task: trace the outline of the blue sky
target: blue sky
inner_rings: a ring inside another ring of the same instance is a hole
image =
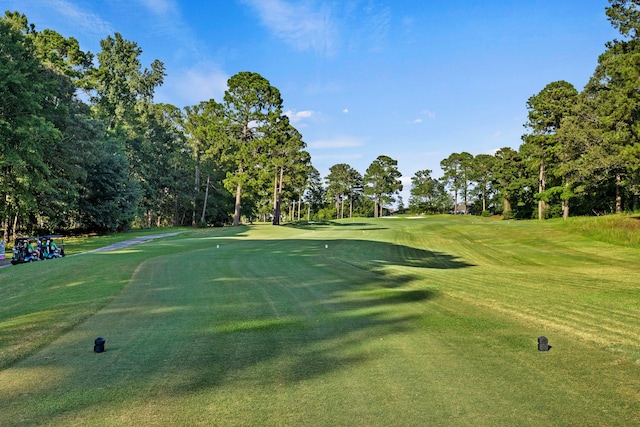
[[[239,71],[259,72],[281,91],[285,110],[305,139],[314,165],[324,177],[332,165],[346,162],[362,173],[379,154],[396,158],[404,183],[403,200],[407,203],[411,177],[417,170],[432,169],[434,178],[441,176],[439,162],[453,152],[492,153],[503,146],[518,148],[526,119],[526,100],[552,81],[565,80],[581,89],[592,74],[606,42],[619,36],[604,16],[607,0],[168,0],[0,0],[3,10],[16,10],[25,14],[38,30],[49,28],[78,39],[82,49],[98,53],[99,41],[115,31],[142,47],[145,67],[157,58],[165,64],[168,75],[155,100],[182,107],[212,98],[221,102],[228,78]]]

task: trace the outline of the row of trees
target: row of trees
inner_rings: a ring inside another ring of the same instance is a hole
[[[302,137],[283,113],[280,91],[257,73],[241,72],[231,77],[222,101],[209,100],[183,109],[153,102],[154,91],[165,79],[164,65],[156,59],[145,69],[140,62],[141,48],[117,33],[102,40],[97,56],[81,50],[77,41],[50,30],[36,31],[23,14],[7,12],[0,20],[0,212],[5,241],[17,231],[61,231],[75,228],[91,231],[118,231],[133,226],[240,223],[242,217],[269,219],[278,225],[282,217],[301,218],[304,201],[307,218],[324,219],[352,216],[380,216],[397,198],[402,186],[396,160],[379,155],[362,175],[344,162],[331,167],[324,181],[312,164]],[[412,178],[409,210],[420,213],[459,211],[466,213],[503,213],[506,217],[539,218],[560,215],[614,212],[638,208],[640,189],[640,35],[640,11],[635,0],[610,0],[606,15],[626,40],[609,42],[588,85],[580,92],[564,80],[551,83],[527,101],[529,113],[522,145],[516,150],[505,146],[493,155],[454,153],[440,163],[444,176],[435,180],[430,169],[418,171]]]
[[[550,83],[527,101],[528,114],[527,131],[518,150],[503,147],[494,156],[484,155],[473,156],[468,153],[454,153],[440,163],[445,176],[440,180],[430,179],[431,170],[420,171],[412,180],[410,207],[415,211],[432,211],[441,207],[444,186],[454,194],[453,207],[458,205],[458,194],[463,198],[462,208],[467,211],[469,196],[480,206],[473,206],[476,212],[502,212],[506,217],[543,218],[554,216],[568,216],[570,212],[581,215],[637,210],[640,205],[640,10],[636,0],[610,0],[606,12],[609,20],[625,39],[607,42],[605,52],[600,55],[594,74],[581,92],[565,80]]]
[[[396,161],[386,156],[377,157],[363,177],[345,165],[336,165],[324,184],[313,166],[302,137],[282,111],[282,94],[258,73],[241,72],[231,77],[221,103],[213,99],[180,109],[173,105],[154,103],[153,94],[166,77],[163,63],[155,59],[146,69],[140,62],[141,48],[117,33],[101,41],[98,55],[82,51],[75,37],[66,38],[51,30],[37,31],[23,14],[8,11],[0,21],[0,212],[5,241],[18,232],[49,232],[76,229],[102,232],[119,231],[133,226],[240,224],[242,218],[262,217],[278,224],[285,215],[300,218],[303,199],[307,207],[306,216],[344,217],[344,204],[348,197],[351,214],[357,201],[360,215],[382,215],[382,204],[392,202],[402,187]]]
[[[326,187],[322,187],[322,183],[317,178],[314,185],[310,185],[307,193],[308,201],[314,208],[315,218],[326,219],[333,217],[338,218],[357,216],[368,216],[379,217],[384,215],[385,211],[389,211],[392,204],[400,200],[399,193],[403,187],[400,180],[401,174],[397,166],[397,161],[386,155],[379,155],[369,166],[363,175],[348,164],[342,163],[331,166],[325,180]],[[320,203],[314,203],[310,197],[317,194],[322,195],[316,200]]]
[[[52,30],[36,31],[23,14],[6,12],[0,23],[0,210],[5,241],[19,229],[29,232],[38,230],[57,231],[73,228],[95,231],[117,231],[136,225],[194,224],[240,222],[241,208],[250,215],[261,202],[271,186],[276,206],[286,186],[301,193],[310,167],[310,159],[301,136],[282,113],[282,101],[279,91],[257,73],[243,72],[232,77],[222,103],[210,100],[182,110],[174,106],[154,103],[153,94],[165,77],[164,66],[158,59],[144,69],[139,59],[143,50],[117,33],[101,41],[101,52],[95,55],[81,50],[76,38],[65,38]]]

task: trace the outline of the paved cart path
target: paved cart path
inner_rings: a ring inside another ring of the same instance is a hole
[[[168,233],[152,235],[138,237],[136,238],[120,242],[100,248],[92,250],[87,252],[83,252],[83,254],[89,253],[104,252],[122,249],[133,245],[142,243],[159,238],[174,236],[179,234],[182,232],[171,232],[173,233]]]
[[[168,237],[176,235],[181,234],[181,232],[171,232],[173,233],[168,233],[144,236],[139,237],[132,239],[116,243],[103,247],[89,251],[80,253],[73,255],[80,255],[89,253],[93,253],[104,252],[122,249],[130,246],[142,243],[159,238]],[[4,260],[0,260],[0,268],[11,266],[10,257]]]

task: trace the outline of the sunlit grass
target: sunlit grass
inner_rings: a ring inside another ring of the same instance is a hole
[[[12,338],[0,340],[0,425],[417,425],[534,425],[543,420],[546,425],[634,425],[639,412],[640,312],[636,248],[592,237],[560,221],[524,222],[443,216],[420,219],[355,220],[281,227],[261,226],[197,231],[140,245],[130,252],[84,255],[0,270],[0,334]],[[94,354],[91,347],[96,336],[106,337],[106,353]],[[552,351],[538,352],[536,339],[548,335]]]
[[[628,245],[636,248],[640,248],[640,215],[621,214],[599,217],[580,217],[570,218],[563,227],[568,231],[581,234],[591,239],[598,240],[609,243],[619,245]]]

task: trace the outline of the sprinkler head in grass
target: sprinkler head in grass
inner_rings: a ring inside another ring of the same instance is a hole
[[[541,351],[549,351],[551,348],[548,343],[548,338],[544,336],[540,336],[539,338],[538,336],[538,350]]]
[[[100,337],[99,337],[95,339],[94,344],[94,352],[99,353],[104,352],[105,340],[104,338]]]

